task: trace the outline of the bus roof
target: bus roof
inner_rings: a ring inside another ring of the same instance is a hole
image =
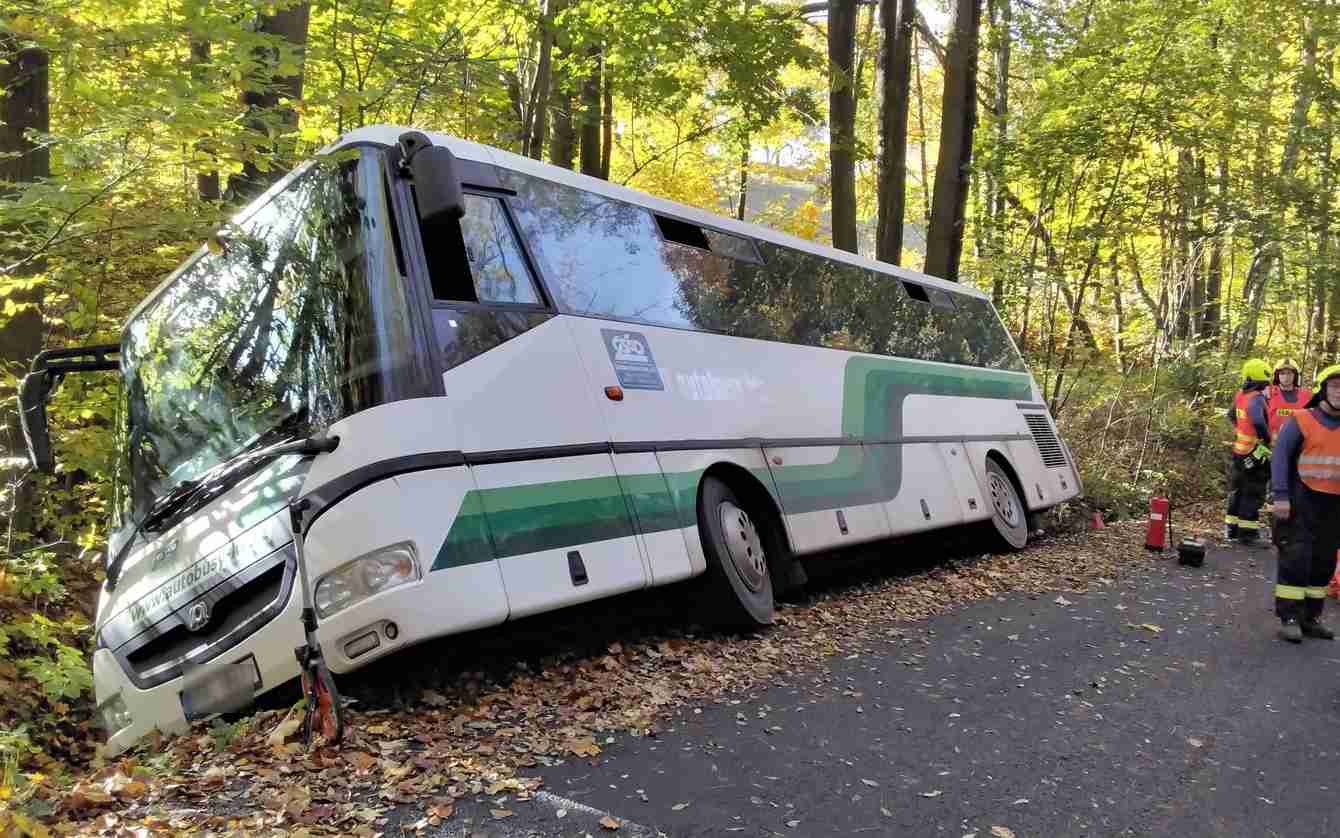
[[[943,289],[952,293],[964,293],[981,298],[988,296],[976,288],[874,260],[787,234],[759,225],[747,223],[675,202],[503,150],[432,131],[423,131],[438,145],[446,146],[458,158],[514,170],[692,221],[705,226],[769,242]],[[390,125],[372,125],[348,132],[321,150],[320,154],[328,154],[346,146],[363,143],[394,145],[403,132],[422,129]]]

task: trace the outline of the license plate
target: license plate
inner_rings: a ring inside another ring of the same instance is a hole
[[[252,704],[260,682],[258,668],[252,655],[233,664],[197,667],[184,674],[180,699],[185,717],[189,720],[201,719],[216,714],[235,712],[244,709]]]

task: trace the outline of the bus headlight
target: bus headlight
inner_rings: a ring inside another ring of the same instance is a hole
[[[345,564],[321,578],[314,588],[313,600],[318,616],[325,618],[333,615],[376,594],[416,581],[420,578],[419,566],[413,545],[407,541],[382,548]]]
[[[119,691],[109,700],[98,706],[96,716],[100,724],[109,736],[113,735],[127,727],[133,722],[133,717]]]

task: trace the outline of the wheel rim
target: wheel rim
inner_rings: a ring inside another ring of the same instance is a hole
[[[1017,500],[1013,488],[1008,482],[995,472],[991,472],[989,476],[989,485],[992,502],[996,516],[1011,529],[1019,526],[1019,516]]]
[[[742,581],[750,591],[757,592],[762,589],[767,573],[766,558],[757,529],[745,511],[730,501],[722,501],[718,509],[727,555]]]

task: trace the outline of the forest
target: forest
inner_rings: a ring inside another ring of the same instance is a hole
[[[1094,511],[1112,517],[1138,513],[1155,493],[1183,503],[1221,493],[1228,431],[1222,416],[1244,358],[1296,358],[1306,379],[1340,354],[1340,248],[1333,141],[1340,6],[1323,0],[614,0],[10,0],[0,12],[0,396],[5,437],[0,585],[0,690],[16,698],[0,708],[0,771],[59,770],[92,758],[90,630],[115,482],[120,390],[112,375],[66,380],[49,407],[61,465],[51,476],[30,470],[14,408],[17,384],[40,349],[117,341],[127,313],[241,206],[342,132],[379,123],[426,127],[987,291],[1082,461],[1088,499],[1059,511],[1048,527],[1084,526]]]

